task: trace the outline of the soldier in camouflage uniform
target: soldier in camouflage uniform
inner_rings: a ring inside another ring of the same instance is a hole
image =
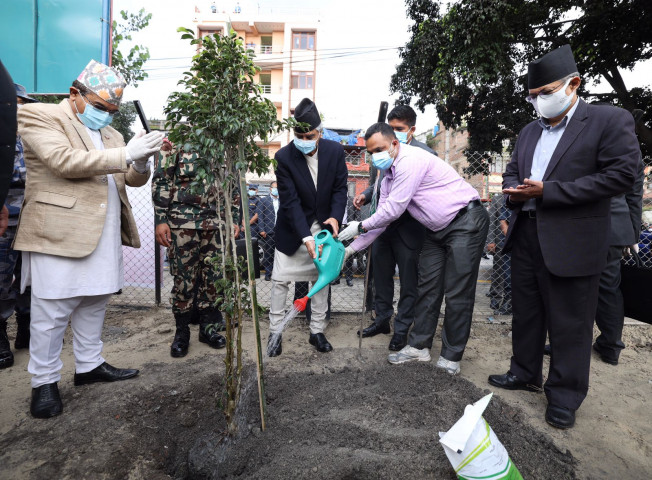
[[[216,213],[217,199],[206,191],[198,194],[190,193],[189,189],[195,174],[195,166],[190,155],[168,155],[172,147],[167,140],[161,150],[161,155],[153,176],[152,193],[155,212],[156,239],[159,244],[168,247],[170,272],[174,277],[171,302],[176,324],[176,332],[171,348],[171,357],[182,357],[187,354],[190,336],[189,326],[195,308],[199,314],[199,341],[205,343],[214,348],[223,348],[226,344],[226,338],[217,332],[225,328],[221,313],[216,305],[217,293],[215,284],[219,273],[206,261],[219,251],[218,217]]]

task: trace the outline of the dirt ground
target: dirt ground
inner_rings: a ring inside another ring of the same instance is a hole
[[[219,407],[222,398],[223,350],[215,351],[198,342],[194,326],[190,354],[181,360],[169,357],[173,320],[170,309],[110,310],[104,328],[104,357],[115,366],[141,368],[137,379],[115,383],[73,387],[74,364],[70,331],[67,335],[63,353],[64,367],[60,384],[65,413],[50,420],[32,419],[29,413],[28,351],[17,351],[15,365],[0,372],[0,479],[34,479],[305,478],[353,479],[390,478],[456,478],[438,441],[438,432],[447,430],[462,415],[464,407],[491,391],[486,376],[507,371],[511,347],[508,325],[476,319],[459,376],[452,378],[434,368],[440,342],[438,334],[430,363],[393,366],[386,363],[388,334],[364,340],[361,356],[358,349],[359,316],[336,315],[326,333],[335,351],[322,355],[307,343],[308,329],[301,317],[293,321],[284,335],[283,354],[266,362],[268,413],[267,429],[261,432],[252,367],[246,377],[243,407],[240,417],[241,435],[234,441],[224,441],[225,422]],[[576,428],[562,432],[547,425],[543,418],[546,402],[544,394],[496,390],[485,416],[525,478],[634,479],[649,478],[652,467],[652,425],[650,421],[652,390],[652,326],[628,323],[625,328],[625,349],[618,367],[609,366],[593,356],[590,394],[578,412]],[[245,348],[253,354],[253,336],[250,322],[245,325]],[[8,335],[13,339],[16,327],[12,319]],[[268,330],[263,320],[263,338]]]

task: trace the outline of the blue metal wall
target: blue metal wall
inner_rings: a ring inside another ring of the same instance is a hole
[[[110,26],[111,0],[10,0],[3,3],[0,24],[0,57],[16,83],[22,83],[30,93],[67,93],[72,82],[91,59],[108,64],[110,48]]]

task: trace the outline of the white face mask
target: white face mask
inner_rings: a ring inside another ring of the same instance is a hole
[[[528,100],[533,106],[539,115],[547,119],[556,117],[566,110],[571,103],[574,94],[572,91],[570,95],[566,95],[566,90],[572,79],[568,79],[558,91],[547,95],[541,94]]]

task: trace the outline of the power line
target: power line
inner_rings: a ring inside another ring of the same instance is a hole
[[[293,57],[279,57],[274,59],[275,63],[270,64],[269,67],[271,68],[277,65],[281,67],[284,65],[290,65],[308,62],[318,62],[353,56],[374,54],[379,52],[396,50],[401,47],[388,47],[386,48],[378,48],[374,50],[343,53],[335,53],[328,56],[324,56],[316,58],[301,58],[293,60],[288,60]],[[148,72],[151,71],[177,69],[187,69],[191,68],[191,65],[186,65],[182,66],[169,66],[146,68],[142,69]]]

